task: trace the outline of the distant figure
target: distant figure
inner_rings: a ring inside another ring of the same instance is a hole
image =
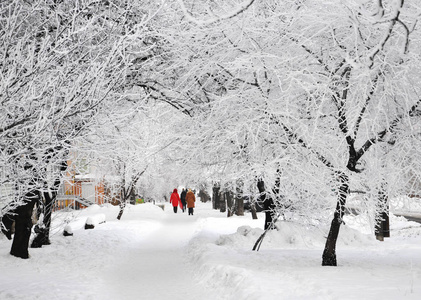
[[[177,209],[179,204],[182,205],[176,188],[175,188],[172,193],[170,198],[170,202],[173,206],[174,213],[177,213]]]
[[[195,205],[195,196],[191,189],[188,189],[188,191],[186,195],[186,200],[187,204],[188,212],[189,215],[193,215],[193,213]]]
[[[181,197],[182,209],[183,213],[185,212],[186,204],[186,193],[187,193],[185,189],[183,188],[181,193]]]

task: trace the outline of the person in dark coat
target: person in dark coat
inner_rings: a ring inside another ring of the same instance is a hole
[[[170,198],[170,202],[173,206],[174,213],[178,213],[177,212],[178,205],[182,205],[176,188],[175,188],[172,193]]]
[[[186,193],[187,193],[185,189],[183,188],[180,196],[181,198],[182,207],[182,211],[185,212],[186,204]]]
[[[191,189],[188,189],[188,191],[186,195],[186,200],[187,204],[188,212],[189,215],[193,215],[193,213],[195,205],[195,196]]]

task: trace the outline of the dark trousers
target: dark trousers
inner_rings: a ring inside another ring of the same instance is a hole
[[[188,213],[189,215],[193,215],[193,208],[188,208]]]
[[[176,206],[173,207],[174,213],[178,213],[177,212],[178,207]]]

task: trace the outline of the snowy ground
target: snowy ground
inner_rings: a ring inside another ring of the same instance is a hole
[[[259,220],[252,220],[250,215],[228,218],[223,214],[211,209],[209,204],[198,203],[194,216],[181,213],[174,214],[167,203],[164,211],[150,203],[127,207],[121,221],[115,220],[119,210],[115,207],[92,207],[83,211],[61,212],[54,215],[54,232],[51,238],[53,244],[39,249],[30,249],[31,258],[26,260],[16,258],[9,255],[11,244],[4,236],[0,236],[0,299],[219,299],[417,299],[421,299],[421,225],[396,217],[391,218],[392,238],[379,242],[373,239],[360,217],[347,217],[347,225],[342,227],[337,247],[338,267],[321,267],[321,257],[327,228],[307,228],[288,222],[278,224],[279,230],[270,233],[265,239],[259,252],[250,251],[262,231],[264,216],[259,214]],[[106,223],[97,225],[95,229],[84,231],[84,223],[88,217],[96,218],[100,214],[105,215]],[[66,238],[62,234],[65,222],[72,228],[74,235]]]

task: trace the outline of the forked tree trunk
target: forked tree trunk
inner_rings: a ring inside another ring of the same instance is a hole
[[[53,209],[53,205],[56,200],[58,192],[61,182],[60,176],[56,178],[52,187],[52,192],[44,192],[43,194],[45,202],[43,208],[43,220],[42,225],[36,225],[35,230],[36,235],[32,241],[31,248],[38,248],[44,245],[50,245],[51,243],[49,237],[51,226],[51,218]],[[60,167],[60,173],[66,171],[67,167],[67,160],[62,160]],[[50,153],[51,155],[47,158],[51,158],[55,153],[53,149]],[[40,198],[39,205],[42,199]]]
[[[53,203],[55,200],[58,192],[53,192],[51,196],[48,192],[44,192],[44,197],[45,201],[43,211],[44,216],[43,217],[43,222],[41,226],[37,225],[35,227],[35,231],[36,235],[33,240],[31,244],[31,248],[39,248],[45,245],[50,245],[51,243],[49,239],[49,235],[51,226],[51,219]]]
[[[341,172],[338,177],[339,177],[340,184],[337,204],[336,209],[333,220],[332,219],[330,230],[326,242],[324,250],[322,257],[322,266],[337,266],[336,251],[336,244],[339,233],[340,225],[342,224],[346,201],[347,197],[349,193],[349,179],[347,175]]]
[[[146,165],[145,169],[137,173],[133,176],[131,178],[131,182],[130,180],[129,185],[126,190],[126,181],[125,177],[126,176],[122,176],[122,180],[120,188],[120,205],[119,203],[120,208],[119,213],[117,217],[118,220],[120,220],[124,212],[124,209],[127,203],[128,200],[129,202],[130,203],[135,204],[135,187],[138,181],[142,175],[146,172],[147,168],[147,166]],[[126,167],[124,163],[122,173],[124,175],[126,174]]]
[[[32,226],[32,215],[34,207],[36,201],[40,201],[40,193],[37,191],[31,191],[26,194],[24,198],[25,204],[16,208],[15,213],[15,232],[11,249],[10,253],[11,255],[25,259],[29,258],[29,254],[28,249]]]

